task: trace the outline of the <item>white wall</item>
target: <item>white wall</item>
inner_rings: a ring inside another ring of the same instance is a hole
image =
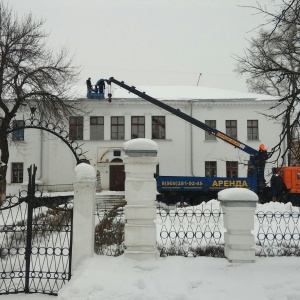
[[[225,160],[247,161],[249,155],[220,140],[212,141],[205,141],[205,132],[198,128],[143,100],[135,99],[115,99],[110,103],[105,99],[100,100],[86,100],[88,110],[84,118],[84,140],[77,142],[82,145],[83,151],[89,151],[85,154],[92,166],[101,171],[101,181],[103,190],[109,188],[109,163],[113,158],[113,149],[123,149],[124,140],[110,140],[110,116],[125,116],[125,141],[131,139],[131,116],[145,116],[146,122],[146,138],[151,139],[151,116],[166,115],[166,140],[155,140],[158,145],[158,155],[161,175],[168,175],[205,176],[205,161],[210,160],[217,161],[218,176],[226,176]],[[274,101],[262,101],[256,102],[252,100],[228,101],[202,101],[193,100],[193,107],[191,111],[191,101],[186,100],[166,101],[166,103],[188,114],[192,113],[193,117],[203,122],[207,120],[217,120],[217,129],[225,132],[225,120],[237,120],[238,126],[238,140],[256,149],[264,142],[268,150],[278,142],[281,126],[266,119],[261,113],[266,112],[269,107],[273,105]],[[25,142],[20,142],[21,147],[10,146],[10,162],[23,162],[26,169],[34,162],[38,168],[38,178],[45,184],[72,184],[74,177],[73,173],[76,162],[71,150],[60,140],[47,132],[25,129]],[[103,141],[89,141],[89,116],[104,116],[105,132]],[[259,141],[247,141],[247,120],[259,119]],[[20,185],[16,184],[10,184],[10,165],[7,177],[9,194],[15,192],[19,189]],[[239,176],[246,176],[247,168],[239,166]],[[24,180],[27,181],[27,170],[24,174]],[[121,159],[124,159],[124,151],[121,151]],[[101,157],[102,161],[98,162]]]

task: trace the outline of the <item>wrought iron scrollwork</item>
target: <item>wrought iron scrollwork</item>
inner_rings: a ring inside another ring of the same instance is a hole
[[[256,255],[261,256],[300,256],[300,209],[299,211],[285,212],[266,212],[260,211],[256,213],[256,218],[257,216],[259,226],[257,236]]]
[[[36,116],[36,107],[30,107],[30,117],[23,120],[23,125],[18,124],[14,127],[12,123],[7,133],[8,134],[12,132],[23,128],[25,129],[27,128],[44,130],[53,134],[62,140],[70,149],[75,157],[78,164],[84,162],[89,164],[89,161],[85,155],[87,151],[83,152],[82,148],[83,144],[79,144],[76,140],[69,139],[69,134],[67,129],[63,125],[58,123],[54,123],[52,119],[46,120],[39,120]]]
[[[57,295],[58,291],[71,277],[72,237],[73,203],[70,199],[57,197],[52,200],[51,197],[42,197],[42,193],[36,189],[35,182],[36,167],[33,165],[28,169],[29,175],[28,191],[23,191],[17,196],[8,198],[0,207],[0,294],[21,293],[19,292],[32,293],[41,293]]]

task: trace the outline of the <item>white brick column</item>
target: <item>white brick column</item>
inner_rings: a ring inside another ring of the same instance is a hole
[[[156,215],[156,207],[155,203],[156,195],[156,182],[154,175],[158,161],[157,156],[157,144],[153,141],[146,139],[135,139],[124,143],[125,155],[124,159],[126,176],[125,187],[125,199],[128,203],[125,207],[125,217],[127,222],[125,225],[125,256],[138,260],[143,260],[149,258],[157,257],[156,238],[156,227],[155,223]]]
[[[95,205],[96,183],[96,175],[94,167],[86,163],[78,164],[75,169],[74,194],[73,231],[73,239],[72,268],[78,266],[82,261],[84,259],[88,257],[92,257],[94,252],[95,219]]]
[[[222,210],[224,214],[224,225],[227,230],[224,235],[225,245],[225,255],[230,262],[255,262],[255,240],[253,235],[250,231],[254,229],[254,217],[258,196],[253,192],[247,189],[241,188],[228,188],[218,193],[218,200],[220,200]]]

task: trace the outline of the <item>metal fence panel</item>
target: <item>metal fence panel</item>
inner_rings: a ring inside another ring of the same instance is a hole
[[[300,208],[299,211],[283,212],[270,212],[272,211],[266,212],[260,211],[256,213],[256,217],[258,221],[258,227],[256,230],[256,256],[300,256]]]
[[[68,197],[42,197],[42,193],[36,189],[35,178],[37,168],[33,164],[28,170],[29,178],[28,191],[21,192],[19,196],[9,197],[0,204],[0,294],[18,293],[22,292],[29,293],[40,293],[57,295],[58,291],[66,281],[71,278],[71,270],[73,214],[73,200]]]
[[[96,204],[95,215],[95,253],[101,255],[114,256],[118,256],[124,253],[124,228],[125,224],[124,209],[124,203],[114,205],[104,204]]]
[[[167,206],[162,203],[158,204],[156,221],[158,234],[157,237],[157,244],[161,256],[179,255],[186,256],[203,256],[224,257],[224,233],[222,229],[219,225],[223,219],[223,214],[216,202],[211,202],[208,204],[204,203],[197,206]]]

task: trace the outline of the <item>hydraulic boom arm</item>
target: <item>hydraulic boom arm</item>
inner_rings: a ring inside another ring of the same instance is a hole
[[[182,112],[178,109],[175,109],[164,103],[148,95],[144,92],[139,91],[133,86],[128,86],[122,81],[120,82],[112,77],[106,81],[110,84],[113,83],[125,89],[134,94],[151,103],[190,123],[208,132],[209,134],[214,135],[219,138],[233,146],[240,149],[245,152],[253,156],[259,152],[251,147],[242,143],[239,141],[218,130],[213,128],[198,120]]]

